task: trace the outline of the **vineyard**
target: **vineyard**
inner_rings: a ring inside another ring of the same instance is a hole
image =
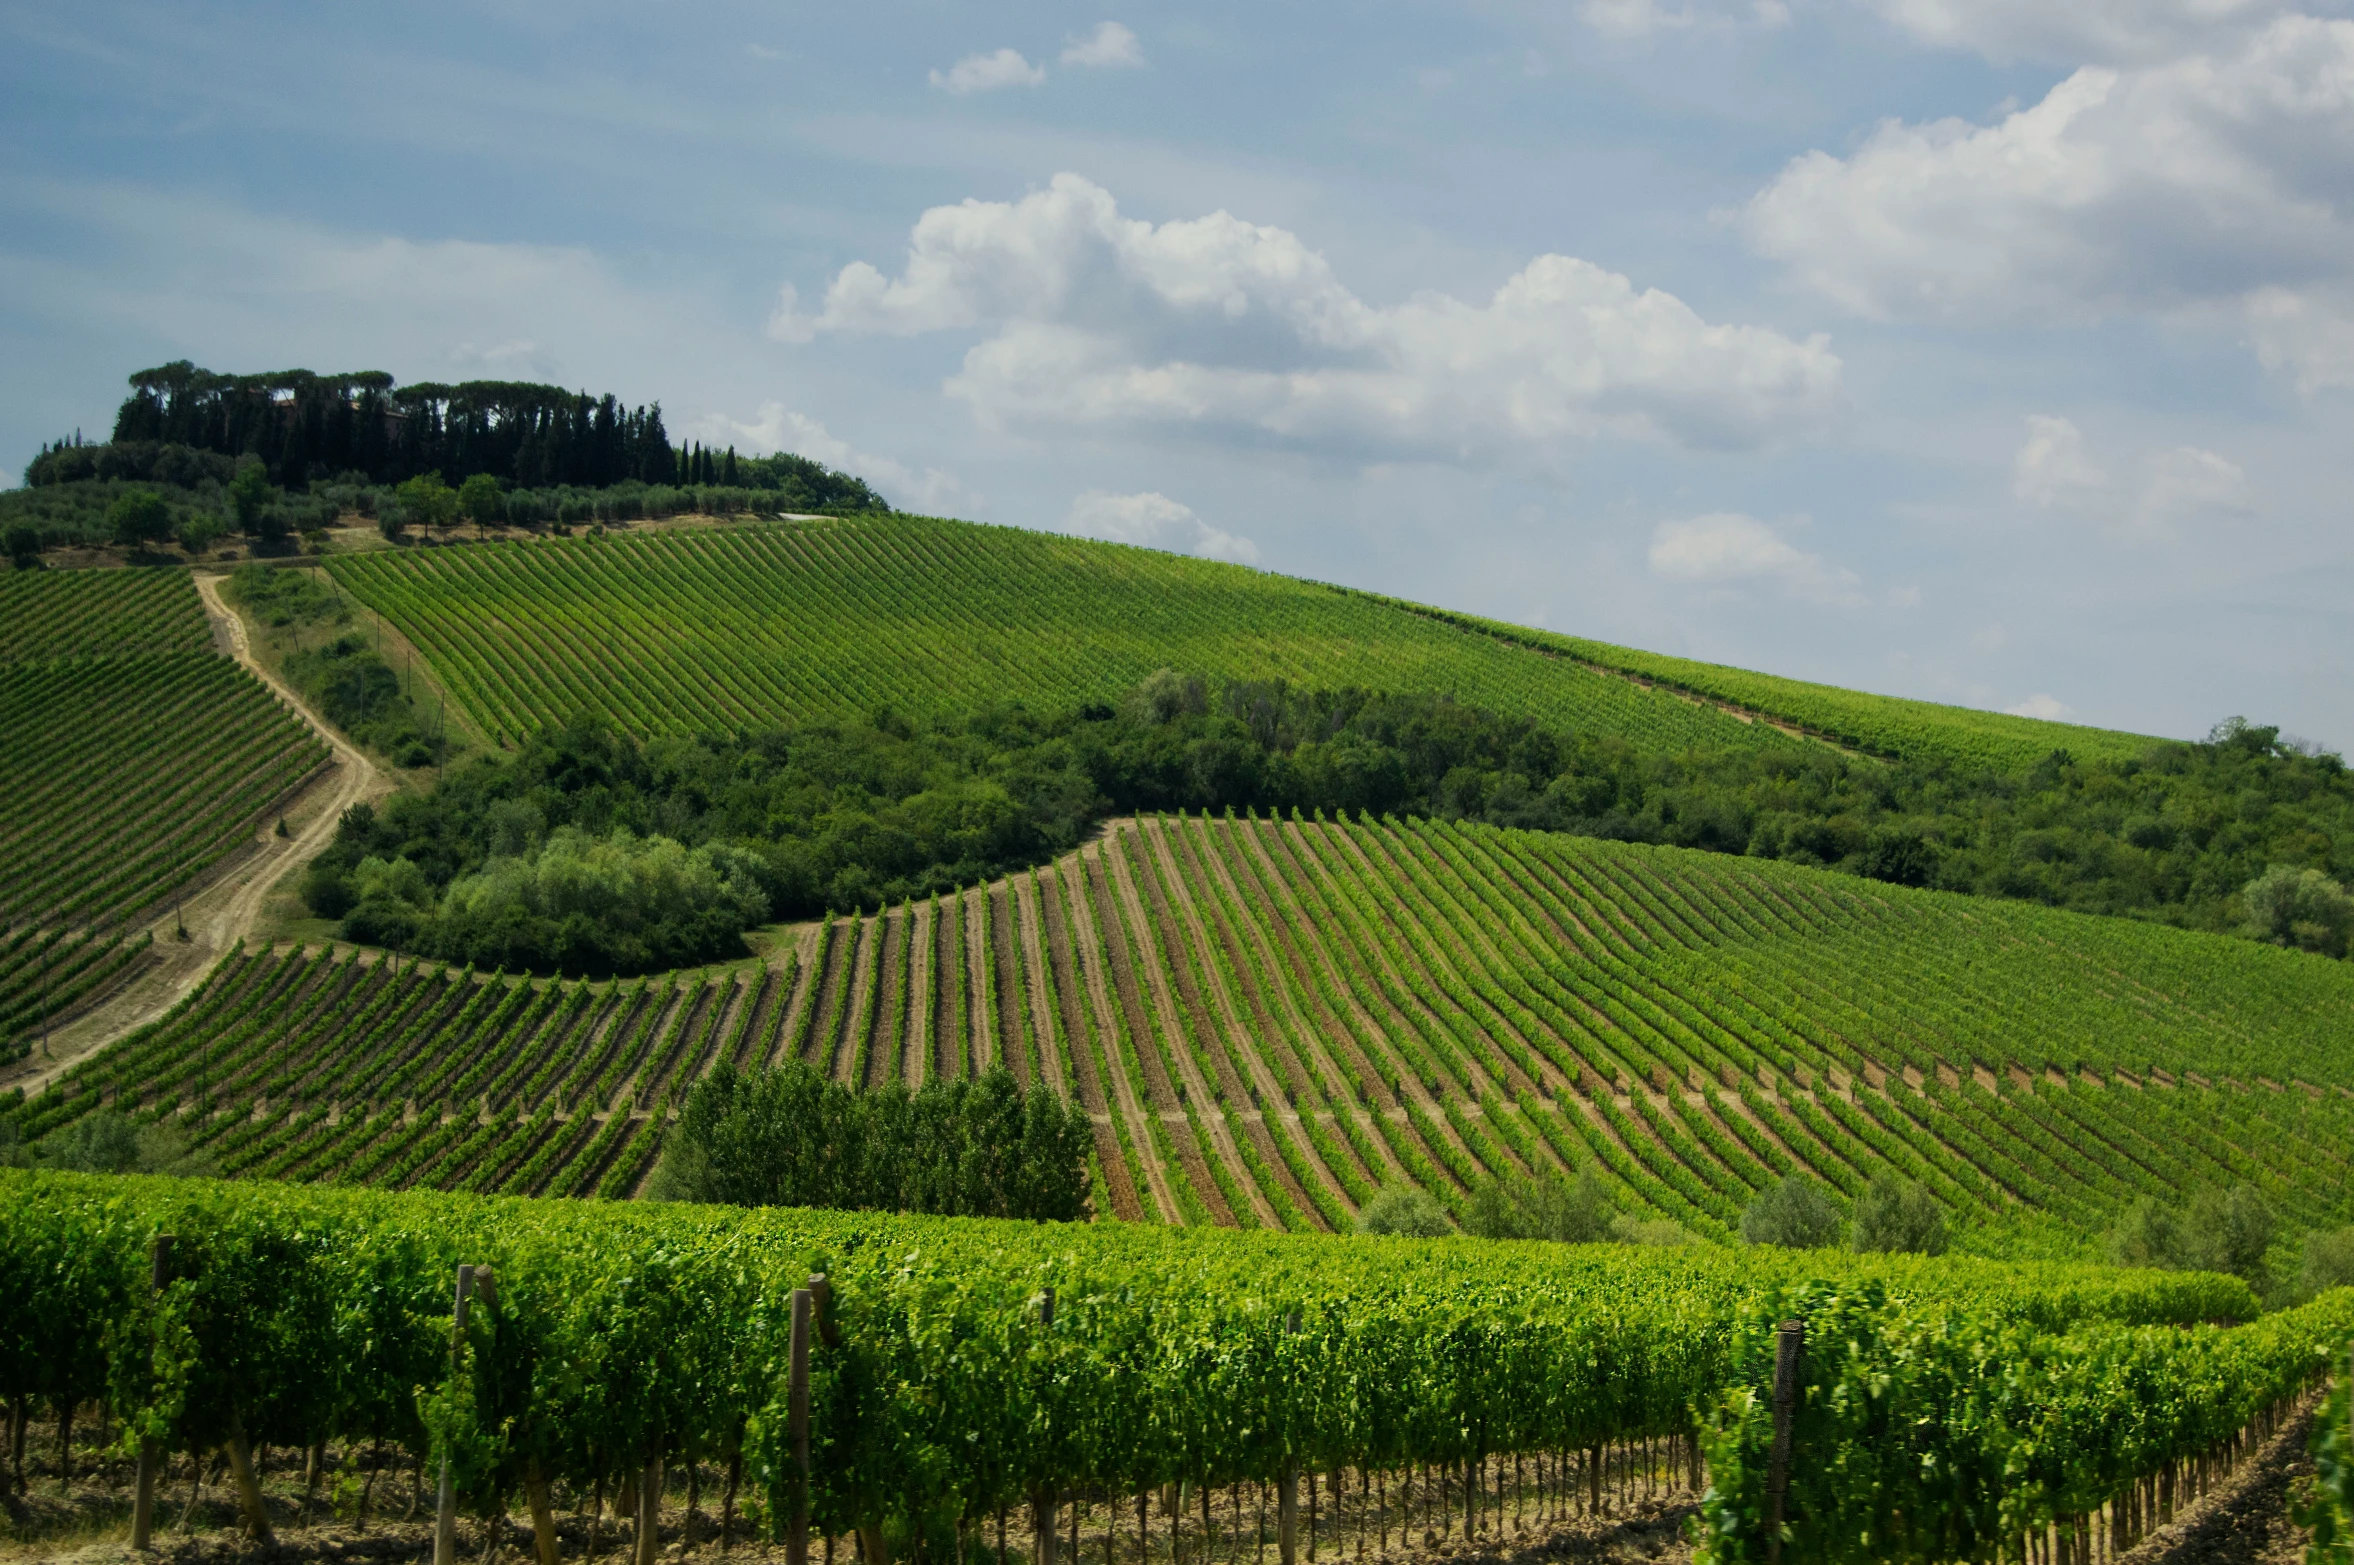
[[[903,713],[960,712],[1012,700],[1058,710],[1119,696],[1157,668],[1394,691],[1434,691],[1561,727],[1619,733],[1651,750],[1792,743],[1776,729],[1324,587],[1210,562],[1039,533],[897,517],[733,530],[337,557],[329,568],[344,588],[407,635],[485,731],[512,737],[580,711],[598,711],[635,735],[726,731],[899,708]]]
[[[29,1029],[100,991],[135,965],[147,937],[133,932],[138,919],[245,845],[259,820],[303,785],[327,760],[327,750],[261,685],[229,659],[215,654],[198,597],[184,573],[127,571],[15,573],[0,578],[0,730],[11,737],[0,757],[0,797],[10,801],[0,840],[0,1047],[19,1053]]]
[[[1709,1558],[1762,1558],[1767,1507],[1779,1509],[1794,1560],[2012,1559],[2097,1529],[2119,1545],[2218,1478],[2318,1382],[2354,1331],[2354,1291],[2247,1325],[2254,1300],[2226,1277],[1820,1254],[1350,1240],[666,1206],[554,1206],[452,1197],[0,1174],[0,1275],[18,1309],[0,1343],[0,1396],[99,1402],[151,1458],[223,1444],[252,1531],[272,1526],[257,1477],[270,1446],[310,1448],[352,1475],[434,1462],[448,1518],[502,1519],[522,1499],[544,1560],[585,1527],[591,1553],[608,1494],[641,1562],[657,1557],[666,1493],[720,1513],[711,1530],[851,1541],[867,1561],[976,1552],[1018,1507],[1014,1539],[1036,1558],[1239,1561],[1304,1531],[1308,1553],[1500,1538],[1531,1521],[1624,1514],[1665,1490],[1691,1495],[1705,1457]],[[1779,1318],[1804,1329],[1787,1490],[1767,1491]]]
[[[1342,1230],[1377,1188],[1414,1183],[1460,1213],[1467,1190],[1491,1175],[1598,1165],[1622,1206],[1722,1240],[1754,1193],[1797,1171],[1851,1198],[1883,1171],[1922,1182],[1963,1226],[2041,1220],[2092,1233],[2133,1200],[2248,1182],[2303,1225],[2353,1219],[2354,1064],[2337,1045],[2354,999],[2354,970],[2277,950],[2138,924],[1897,888],[1769,862],[1477,827],[1194,818],[1132,820],[1044,870],[863,919],[828,920],[758,971],[598,984],[520,981],[321,950],[241,953],[170,1018],[73,1071],[20,1113],[29,1140],[101,1107],[180,1114],[230,1174],[512,1194],[629,1195],[650,1169],[686,1085],[716,1064],[801,1059],[861,1087],[1004,1066],[1082,1103],[1096,1124],[1097,1211],[1148,1222]]]
[[[2060,748],[2081,759],[2134,760],[2151,742],[2142,736],[2060,722],[1875,695],[1716,665],[1453,613],[1397,604],[1448,623],[1712,701],[1764,713],[1830,739],[1880,755],[2006,771],[2027,768]]]

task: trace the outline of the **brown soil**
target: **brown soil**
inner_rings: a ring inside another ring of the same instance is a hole
[[[2189,1513],[2154,1531],[2134,1550],[2116,1557],[2115,1565],[2301,1565],[2309,1534],[2289,1518],[2289,1502],[2295,1486],[2314,1472],[2309,1446],[2314,1415],[2311,1409],[2292,1419],[2252,1460],[2246,1462]]]

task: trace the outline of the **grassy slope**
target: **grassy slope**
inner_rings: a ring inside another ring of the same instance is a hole
[[[414,551],[334,561],[336,578],[413,640],[486,729],[511,734],[587,706],[600,708],[641,735],[869,713],[878,707],[961,710],[1000,699],[1056,707],[1118,697],[1155,668],[1399,690],[1446,690],[1491,707],[1572,727],[1618,731],[1652,747],[1793,743],[1771,729],[1316,584],[1149,551],[1025,531],[896,518]]]
[[[337,578],[417,642],[487,729],[512,734],[556,712],[597,705],[642,733],[905,707],[963,707],[992,698],[1058,704],[1115,696],[1154,667],[1406,690],[1451,689],[1467,700],[1569,726],[1609,728],[1654,746],[1788,743],[1778,732],[1644,684],[1654,681],[1801,726],[1875,753],[2016,768],[2064,746],[2081,756],[2138,755],[2151,741],[2137,736],[1858,693],[1618,648],[1237,567],[1055,535],[904,517],[407,552],[337,560]]]
[[[78,1070],[35,1128],[57,1126],[107,1093],[156,1105],[208,1101],[207,1137],[235,1172],[528,1192],[625,1192],[647,1165],[679,1089],[717,1060],[798,1056],[866,1086],[996,1061],[1084,1100],[1099,1117],[1098,1155],[1123,1211],[1301,1229],[1339,1226],[1378,1184],[1419,1181],[1452,1205],[1481,1172],[1601,1160],[1626,1201],[1721,1237],[1754,1188],[1799,1168],[1850,1194],[1885,1167],[1927,1182],[1963,1219],[1994,1235],[2037,1224],[2088,1234],[2131,1199],[2251,1178],[2302,1224],[2353,1218],[2354,1058],[2342,1046],[2354,970],[2240,942],[2023,906],[1892,888],[1780,864],[1478,828],[1153,819],[1132,824],[1009,889],[968,892],[948,939],[929,905],[828,925],[806,966],[647,983],[519,985],[310,957],[259,956],[230,963],[184,1014]]]

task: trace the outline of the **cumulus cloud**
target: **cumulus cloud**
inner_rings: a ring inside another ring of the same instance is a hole
[[[2047,693],[2035,693],[2018,704],[2005,709],[2011,715],[2049,721],[2066,721],[2074,716],[2074,708]]]
[[[2113,536],[2141,540],[2172,536],[2242,516],[2248,511],[2245,474],[2239,466],[2217,452],[2187,445],[2164,450],[2129,466],[2129,477],[2121,483],[2095,458],[2082,431],[2068,418],[2040,414],[2027,417],[2027,433],[2013,459],[2013,492],[2019,499],[2038,509],[2088,520]]]
[[[1123,217],[1109,191],[1068,172],[1016,202],[969,201],[924,212],[896,278],[863,261],[842,268],[813,315],[788,291],[770,330],[788,341],[823,333],[985,332],[944,387],[985,422],[1202,430],[1387,457],[1528,455],[1555,460],[1561,442],[1617,435],[1720,448],[1751,447],[1813,427],[1838,403],[1840,362],[1821,335],[1798,341],[1766,327],[1709,323],[1677,298],[1572,256],[1540,255],[1480,302],[1429,292],[1388,307],[1360,300],[1298,235],[1221,212],[1159,224]]]
[[[1086,38],[1072,41],[1062,52],[1059,58],[1064,65],[1084,68],[1139,67],[1145,63],[1138,36],[1127,27],[1115,21],[1105,20]]]
[[[1236,563],[1255,564],[1260,555],[1253,541],[1215,528],[1202,520],[1191,508],[1155,491],[1124,494],[1092,489],[1075,497],[1062,530],[1073,534]]]
[[[738,446],[757,456],[788,451],[866,480],[895,505],[931,513],[944,512],[970,496],[960,481],[934,467],[917,471],[894,459],[860,451],[829,432],[822,423],[775,401],[763,402],[752,421],[740,421],[722,414],[706,415],[696,427],[697,436],[709,444]]]
[[[1655,530],[1648,560],[1654,573],[1668,580],[1715,587],[1767,586],[1792,597],[1832,604],[1851,605],[1862,601],[1862,582],[1853,572],[1795,547],[1767,523],[1742,513],[1719,512],[1682,520],[1662,521]]]
[[[2295,9],[2285,0],[2070,0],[2063,5],[2044,0],[1865,0],[1868,5],[1906,33],[1928,43],[1971,50],[1996,60],[2041,59],[2072,64],[2151,60],[2226,42]]]
[[[928,73],[931,85],[958,95],[1015,86],[1035,86],[1045,82],[1045,67],[1032,64],[1016,50],[1009,47],[965,57],[944,73],[936,69]]]
[[[2081,430],[2068,418],[2048,415],[2030,415],[2027,420],[2028,433],[2013,460],[2013,490],[2017,497],[2041,508],[2077,510],[2091,507],[2106,499],[2112,485],[2108,474],[2091,459]]]
[[[1741,214],[1749,244],[1846,309],[1871,318],[2080,323],[2131,312],[2242,322],[2267,364],[2307,389],[2354,382],[2354,206],[2344,198],[2354,175],[2354,22],[2287,14],[2225,40],[2214,49],[2141,65],[2082,67],[2037,102],[1987,126],[1951,119],[1928,124],[1884,123],[1849,157],[1815,151],[1793,161]]]

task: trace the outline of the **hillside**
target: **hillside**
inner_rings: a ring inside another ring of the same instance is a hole
[[[327,761],[327,749],[256,680],[213,649],[211,633],[190,579],[180,572],[40,572],[0,575],[0,734],[0,795],[9,806],[0,834],[0,1064],[22,1053],[34,1028],[121,980],[147,944],[139,919],[200,879],[250,841],[256,823],[300,789]]]
[[[916,716],[1014,700],[1055,708],[1116,699],[1155,669],[1452,694],[1513,715],[1623,734],[1655,750],[1793,742],[1773,728],[1389,608],[1363,596],[1229,565],[1041,533],[894,517],[335,558],[336,581],[416,643],[484,729],[512,736],[576,710],[597,710],[640,737],[868,714],[885,705]]]
[[[1799,1170],[1848,1195],[1888,1168],[1921,1181],[1997,1249],[2023,1224],[2095,1232],[2131,1199],[2252,1180],[2300,1227],[2354,1219],[2354,1058],[2342,1045],[2354,967],[2177,931],[1867,883],[1788,866],[1489,828],[1193,819],[1136,820],[1037,874],[809,932],[773,969],[612,984],[520,984],[327,952],[240,955],[177,1016],[71,1073],[25,1127],[41,1135],[104,1103],[197,1110],[200,1137],[233,1173],[509,1193],[626,1194],[650,1166],[683,1085],[718,1062],[803,1058],[856,1085],[970,1072],[997,1062],[1081,1099],[1097,1123],[1098,1204],[1125,1218],[1293,1229],[1340,1228],[1378,1185],[1415,1182],[1453,1206],[1486,1174],[1601,1163],[1623,1205],[1723,1239],[1755,1190]]]

